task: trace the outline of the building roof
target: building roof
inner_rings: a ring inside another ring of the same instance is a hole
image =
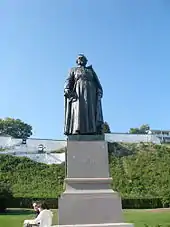
[[[151,129],[148,131],[153,132],[164,132],[169,133],[170,131],[170,130],[166,130],[156,129]]]

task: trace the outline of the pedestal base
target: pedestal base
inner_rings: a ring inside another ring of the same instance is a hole
[[[111,182],[112,180],[109,175],[108,156],[108,149],[106,141],[86,141],[82,141],[72,140],[75,138],[71,138],[71,140],[68,140],[67,147],[67,176],[65,180],[65,190],[59,199],[58,222],[59,226],[70,227],[74,226],[79,227],[105,227],[110,226],[131,227],[134,225],[123,223],[123,214],[122,210],[121,199],[118,193],[113,191],[111,187]]]
[[[133,224],[129,223],[104,223],[102,224],[92,224],[78,225],[80,224],[72,225],[61,225],[51,226],[54,227],[133,227]]]
[[[110,186],[111,178],[65,178],[66,187],[66,191],[64,192],[59,200],[59,209],[58,213],[59,217],[59,225],[66,225],[70,224],[74,225],[78,224],[82,224],[111,223],[119,223],[123,221],[122,212],[121,199],[118,193],[113,191]]]
[[[82,224],[87,224],[92,223],[90,224],[103,223],[108,223],[112,222],[115,223],[122,222],[123,218],[122,215],[121,204],[120,199],[117,193],[112,191],[113,190],[94,190],[90,191],[90,190],[85,192],[79,191],[75,193],[71,193],[71,192],[62,194],[62,197],[59,202],[59,223],[62,225],[68,225],[68,223],[73,224],[71,225]]]

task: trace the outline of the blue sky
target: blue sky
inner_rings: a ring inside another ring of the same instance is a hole
[[[59,139],[63,137],[64,106],[63,93],[63,85],[70,67],[74,66],[77,53],[83,53],[89,58],[89,64],[92,64],[100,79],[104,89],[103,108],[105,120],[110,124],[112,131],[121,132],[127,132],[130,127],[137,127],[144,123],[148,123],[153,128],[170,129],[170,107],[169,103],[170,95],[170,2],[166,0],[88,0],[81,1],[71,0],[0,0],[0,75],[1,80],[0,97],[0,117],[11,117],[18,118],[32,125],[34,129],[34,137]]]

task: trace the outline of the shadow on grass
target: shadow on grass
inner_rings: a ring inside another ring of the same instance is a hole
[[[30,215],[35,213],[31,210],[27,209],[7,209],[4,213],[0,213],[1,216],[1,214],[4,215]]]

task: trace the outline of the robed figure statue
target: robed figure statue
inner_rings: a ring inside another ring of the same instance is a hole
[[[95,72],[91,66],[86,66],[87,60],[84,55],[80,54],[76,60],[77,66],[71,69],[68,77],[66,81],[64,89],[65,103],[65,120],[64,135],[71,135],[78,134],[83,135],[98,134],[102,134],[103,118],[101,99],[103,95],[103,90],[99,80]]]

